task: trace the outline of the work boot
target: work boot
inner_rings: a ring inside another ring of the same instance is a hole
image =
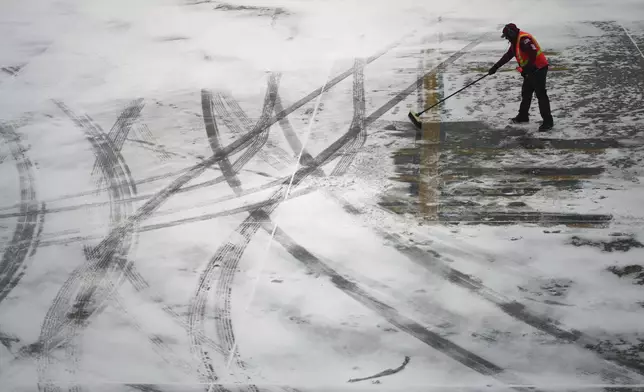
[[[518,115],[510,120],[512,122],[516,124],[527,123],[529,122],[529,117],[520,115]]]
[[[550,119],[546,120],[543,121],[539,128],[539,131],[544,132],[542,131],[547,131],[552,129],[554,125],[553,120],[551,117]]]

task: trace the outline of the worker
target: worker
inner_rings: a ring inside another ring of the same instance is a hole
[[[519,29],[514,23],[509,23],[503,28],[501,37],[507,39],[510,43],[510,47],[504,56],[488,71],[489,76],[493,74],[515,56],[519,65],[517,69],[523,77],[522,96],[518,115],[510,120],[514,123],[529,123],[529,111],[533,94],[537,96],[540,114],[543,120],[539,130],[548,131],[554,127],[550,104],[546,89],[546,79],[548,68],[548,61],[540,46],[532,35]]]

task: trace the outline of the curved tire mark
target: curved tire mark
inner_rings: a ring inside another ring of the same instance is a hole
[[[270,222],[270,211],[258,210],[250,214],[263,226],[265,230],[273,232],[277,241],[298,260],[306,264],[312,272],[324,274],[329,277],[334,285],[363,305],[375,311],[386,319],[393,325],[468,367],[482,374],[491,376],[511,384],[520,384],[515,376],[506,373],[504,369],[470,352],[424,327],[416,322],[401,315],[392,307],[381,302],[372,297],[354,283],[341,276],[305,249],[297,244],[285,233],[281,229]],[[354,123],[347,133],[334,142],[315,158],[312,163],[298,170],[293,177],[293,186],[295,186],[320,166],[330,159],[349,142],[360,134],[361,129],[375,121],[414,91],[417,81],[393,98],[366,118],[361,127]],[[451,56],[428,74],[455,61],[480,41],[475,41]],[[272,197],[281,196],[279,191]]]
[[[151,204],[143,206],[141,211],[143,215],[147,215],[148,210],[157,208],[152,206],[162,202],[170,195],[181,192],[181,187],[191,180],[197,177],[206,169],[225,157],[236,152],[251,142],[252,138],[279,121],[285,118],[324,92],[329,90],[352,74],[353,67],[335,77],[325,85],[311,92],[285,109],[281,110],[271,117],[263,127],[255,128],[224,148],[220,154],[209,158],[190,167],[136,181],[136,185],[148,183],[179,175],[174,181],[163,190],[152,196],[147,196]],[[412,31],[366,60],[367,65],[378,59],[400,44],[407,38],[416,33]],[[45,200],[49,202],[96,194],[96,190]],[[213,185],[213,181],[207,181],[201,184],[186,188],[191,190]],[[10,206],[0,207],[0,211],[20,207],[20,203]],[[98,189],[102,191],[108,189]]]
[[[200,277],[198,285],[190,305],[189,317],[191,348],[193,352],[197,352],[205,369],[206,380],[210,382],[216,381],[217,377],[211,364],[212,360],[191,331],[198,331],[205,334],[205,312],[208,294],[213,281],[217,280],[217,299],[216,310],[220,308],[219,303],[223,298],[225,310],[230,302],[230,288],[241,256],[253,234],[247,234],[247,230],[252,231],[252,227],[247,226],[240,233],[247,241],[243,244],[228,244],[213,257]],[[223,158],[219,163],[226,180],[236,195],[241,195],[240,181],[235,174],[264,146],[268,138],[269,128],[265,128],[264,132],[259,135],[237,161],[231,166],[228,158]],[[216,155],[221,150],[212,110],[212,97],[206,93],[202,95],[202,107],[204,111],[204,120],[212,151]],[[234,346],[234,338],[230,318],[219,315],[216,319],[216,326],[220,344],[227,353]],[[261,117],[258,126],[266,122],[273,111],[280,75],[276,74],[271,74]],[[237,364],[243,367],[240,360]],[[216,280],[218,272],[220,277]]]
[[[230,94],[218,94],[218,103],[215,107],[221,117],[225,119],[231,117],[231,113],[238,121],[228,121],[230,127],[232,131],[241,134],[243,131],[238,122],[241,122],[246,129],[251,129],[252,123],[237,101]],[[279,171],[283,171],[286,167],[285,163],[292,161],[292,157],[279,146],[272,141],[269,134],[266,139],[266,143],[270,152],[266,152],[260,149],[257,156]],[[224,105],[224,100],[231,109],[229,112]],[[275,105],[278,98],[276,94],[275,99]]]
[[[153,177],[145,181],[152,181],[152,178],[166,178],[176,174],[181,175],[159,192],[150,197],[147,202],[126,220],[111,230],[109,234],[100,242],[97,249],[113,248],[123,242],[123,237],[135,230],[139,223],[146,219],[172,196],[180,191],[185,184],[196,178],[211,166],[235,152],[256,135],[289,115],[324,92],[329,90],[351,74],[351,69],[337,76],[324,86],[317,89],[299,100],[287,108],[280,111],[269,119],[263,126],[255,128],[224,148],[217,154],[187,169],[182,169],[174,173]],[[42,338],[39,341],[22,349],[23,356],[35,352],[43,351],[44,342]],[[405,36],[379,53],[369,58],[368,63],[374,61],[402,42]],[[107,264],[103,257],[96,263],[100,266]],[[52,347],[53,340],[46,343],[49,351]],[[55,315],[54,319],[60,319],[60,316]]]
[[[200,278],[193,306],[191,308],[191,322],[195,324],[199,323],[202,329],[207,296],[211,286],[210,282],[219,274],[215,307],[216,322],[219,340],[225,350],[230,351],[230,356],[238,359],[232,321],[230,316],[231,286],[239,261],[252,238],[261,227],[264,220],[269,218],[272,213],[286,197],[286,193],[303,181],[308,175],[314,172],[349,142],[355,138],[354,133],[364,128],[364,121],[355,122],[346,134],[324,151],[318,159],[313,159],[310,165],[296,171],[291,178],[286,179],[283,184],[267,201],[268,206],[251,211],[249,216],[235,230],[243,240],[227,243],[221,247],[210,261]],[[353,72],[357,77],[358,91],[362,84],[362,67],[356,66]],[[354,116],[357,118],[364,117],[364,114]]]
[[[221,147],[218,128],[213,113],[213,102],[212,93],[202,88],[201,95],[201,99],[204,123],[211,150],[214,154],[221,149]],[[241,184],[235,173],[228,157],[219,161],[218,164],[222,172],[224,177],[235,194],[238,194],[241,190],[240,188]]]
[[[489,375],[508,383],[517,384],[517,378],[508,374],[500,367],[470,352],[422,326],[414,321],[399,314],[394,308],[383,303],[370,296],[356,284],[339,275],[335,271],[305,249],[297,244],[282,230],[270,222],[270,214],[262,210],[251,213],[265,230],[273,232],[277,241],[298,260],[304,263],[312,272],[327,275],[335,286],[365,306],[375,311],[396,327],[481,374]],[[330,159],[347,143],[359,135],[361,127],[354,123],[347,133],[333,143],[313,160],[313,164],[303,167],[295,173],[293,180],[293,186],[295,186],[320,166]],[[363,127],[376,120],[412,92],[417,84],[413,84],[373,113],[363,122]],[[455,61],[478,42],[474,42],[444,61],[439,67]]]
[[[285,249],[306,266],[309,271],[315,274],[326,276],[334,286],[361,304],[375,312],[399,329],[469,368],[481,374],[493,377],[505,383],[516,385],[524,384],[518,378],[499,366],[473,353],[432,331],[413,320],[401,314],[394,308],[373,297],[365,291],[357,284],[342,276],[318,258],[296,243],[283,231],[278,226],[275,230],[275,238]],[[265,220],[266,229],[273,229],[273,224]],[[514,388],[518,389],[533,390],[528,388]]]
[[[566,330],[555,322],[532,313],[524,305],[514,301],[507,301],[499,300],[499,294],[484,286],[479,282],[437,260],[427,260],[427,253],[412,246],[419,251],[412,260],[420,265],[437,272],[448,280],[474,292],[496,305],[509,315],[555,337],[576,343],[582,347],[588,349],[601,346],[595,344],[598,340],[575,330]],[[365,126],[369,125],[382,116],[415,90],[418,82],[414,82],[384,105],[375,111],[365,119]],[[480,42],[479,38],[453,54],[435,68],[420,76],[419,80],[423,79],[457,60]],[[600,356],[607,360],[644,375],[644,370],[639,365],[617,357],[611,352],[597,352]],[[327,159],[333,154],[332,147],[336,145],[336,151],[342,146],[341,139],[355,135],[359,130],[351,131],[324,151],[317,157],[316,161]],[[629,382],[633,382],[632,378],[615,371],[609,370],[617,379],[624,379]],[[293,255],[297,258],[298,251]]]
[[[152,133],[146,123],[141,120],[133,129],[135,134],[139,135],[142,140],[137,140],[137,142],[150,146],[152,150],[158,154],[158,157],[161,162],[164,162],[170,159],[173,154],[166,150],[165,150],[164,146],[159,143],[157,139]],[[125,139],[129,141],[133,140],[129,138]]]
[[[360,130],[358,136],[350,143],[345,148],[345,152],[341,159],[330,175],[333,176],[341,176],[346,172],[360,149],[364,146],[367,138],[367,133],[364,125],[365,117],[365,102],[364,79],[364,60],[357,59],[354,66],[355,71],[354,75],[353,100],[354,113],[350,129],[359,128]]]
[[[391,243],[393,247],[414,263],[452,283],[465,289],[494,305],[509,316],[553,337],[579,346],[596,354],[607,361],[628,369],[640,374],[644,374],[644,370],[639,364],[623,359],[610,350],[599,349],[599,340],[578,330],[569,329],[554,320],[531,311],[528,307],[518,301],[514,301],[486,286],[479,280],[471,276],[458,271],[437,258],[433,257],[425,251],[415,246],[405,244],[396,236],[379,231],[379,233],[383,238]],[[628,376],[617,370],[607,369],[613,378],[622,379],[626,382],[634,382]]]
[[[298,136],[288,118],[287,116],[279,120],[279,124],[282,130],[284,136],[292,151],[295,158],[300,154],[300,160],[299,164],[308,165],[313,161],[313,157],[311,155],[303,146]],[[276,112],[281,112],[283,109],[283,105],[279,94],[276,99],[276,107],[275,105]],[[318,172],[314,174],[317,176],[326,176],[322,168],[318,168]]]
[[[139,228],[138,232],[145,232],[167,227],[177,226],[186,223],[209,220],[218,217],[231,215],[239,208],[246,208],[244,206],[212,213],[202,214],[194,218],[184,218],[159,224],[143,226]],[[261,185],[241,191],[238,195],[228,195],[205,202],[197,203],[190,206],[196,208],[210,206],[227,201],[232,200],[238,197],[249,195],[256,193],[281,185],[288,178],[286,176]],[[46,239],[39,239],[39,247],[68,244],[75,242],[100,239],[103,237],[97,236],[82,236],[58,238],[70,233],[63,231],[49,234]],[[156,217],[170,215],[178,211],[186,211],[185,209],[181,210],[177,209],[170,209],[155,214]],[[26,241],[21,241],[17,243],[23,245],[27,243]],[[48,213],[53,210],[43,209],[44,212]],[[102,206],[110,203],[105,202],[100,202]],[[0,251],[6,249],[1,247]],[[312,188],[309,192],[313,192]]]
[[[121,236],[119,243],[107,246],[99,246],[93,249],[85,246],[85,254],[88,262],[74,270],[57,294],[49,308],[42,326],[39,340],[44,348],[38,356],[40,378],[43,379],[48,366],[48,357],[51,350],[63,345],[68,356],[74,361],[78,355],[78,349],[72,340],[89,324],[91,317],[101,312],[106,306],[106,301],[117,288],[111,282],[121,276],[127,266],[127,256],[136,237],[132,231]],[[110,210],[110,222],[113,230],[126,220],[132,211],[132,203],[113,203],[117,200],[130,199],[136,195],[136,186],[126,163],[120,152],[125,139],[124,135],[129,131],[131,116],[138,115],[142,107],[142,100],[137,100],[124,110],[111,131],[112,139],[88,116],[79,117],[61,102],[55,101],[56,105],[79,127],[83,130],[96,155],[96,162],[109,186]]]
[[[237,160],[232,166],[237,174],[264,146],[268,140],[269,136],[270,125],[268,124],[274,109],[275,101],[277,94],[280,78],[281,80],[281,75],[272,73],[270,76],[268,86],[265,97],[262,112],[258,124],[266,124],[263,128],[262,132],[258,134],[249,147]]]
[[[107,139],[110,143],[110,147],[115,151],[120,153],[125,141],[129,134],[133,124],[139,117],[144,105],[144,100],[140,98],[131,102],[121,113],[107,135]],[[99,161],[99,155],[97,155],[97,159],[92,170],[92,175],[96,175],[100,170],[101,176],[97,187],[101,187],[103,182],[107,179],[105,174],[106,170],[104,166],[105,162]],[[95,124],[94,128],[103,133],[99,126]],[[112,188],[112,184],[108,181],[108,187]],[[131,185],[135,187],[133,179]]]
[[[268,206],[276,203],[280,201],[269,199],[263,201],[246,204],[241,206],[212,213],[204,214],[200,214],[196,216],[178,219],[165,222],[139,226],[138,233],[152,231],[194,223],[206,221],[226,216],[230,216]],[[39,248],[56,245],[63,245],[72,243],[83,242],[102,238],[98,236],[76,236],[66,238],[41,240]],[[289,193],[289,200],[320,190],[316,187],[312,186],[305,188],[296,190]]]
[[[193,306],[191,306],[191,325],[202,323],[205,316],[205,305],[207,294],[211,287],[210,283],[217,273],[217,268],[227,261],[236,268],[239,259],[252,237],[262,225],[262,221],[269,219],[270,215],[284,199],[286,194],[290,187],[295,187],[308,176],[329,160],[343,147],[358,136],[361,130],[370,123],[376,120],[412,92],[417,82],[413,83],[412,88],[408,88],[393,98],[364,121],[359,121],[351,126],[349,130],[315,158],[310,165],[301,168],[294,173],[291,181],[285,181],[282,187],[267,200],[269,207],[252,211],[247,219],[238,226],[236,232],[242,236],[243,240],[236,243],[229,242],[220,248],[208,264],[200,278]],[[216,309],[218,316],[218,323],[223,327],[220,336],[223,349],[234,349],[235,345],[234,336],[229,315],[229,292],[218,286],[219,294],[224,296],[224,306]],[[439,67],[455,61],[478,43],[478,41],[468,45],[444,61]],[[222,268],[222,277],[227,273],[226,268]],[[225,304],[228,297],[228,305]],[[436,72],[435,69],[429,72]]]
[[[24,273],[25,265],[29,258],[33,257],[37,249],[44,222],[44,213],[38,218],[39,212],[33,168],[33,164],[26,155],[26,149],[21,143],[18,135],[11,125],[0,125],[0,136],[9,148],[17,169],[19,176],[21,203],[20,214],[10,243],[5,247],[0,264],[0,304],[18,284]]]
[[[201,362],[203,367],[205,382],[213,383],[218,380],[208,351],[203,348],[201,340],[196,337],[196,331],[205,335],[205,312],[207,297],[211,282],[210,278],[206,274],[202,274],[195,294],[190,303],[188,319],[188,333],[191,343],[191,351],[199,356]],[[218,131],[216,127],[213,111],[213,103],[212,94],[206,90],[202,90],[202,108],[204,121],[207,134],[213,155],[218,154],[221,150]],[[241,184],[233,169],[228,156],[218,162],[225,179],[233,191],[236,196],[241,192]],[[224,346],[224,352],[228,351]]]

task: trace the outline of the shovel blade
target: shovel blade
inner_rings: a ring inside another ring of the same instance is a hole
[[[409,118],[416,128],[420,130],[422,127],[422,123],[418,114],[412,111],[410,111],[408,115]]]

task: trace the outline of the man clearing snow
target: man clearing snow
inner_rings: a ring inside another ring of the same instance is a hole
[[[505,55],[489,70],[488,74],[492,75],[515,56],[519,65],[516,69],[520,72],[524,79],[522,87],[522,99],[519,110],[519,114],[511,121],[515,123],[525,123],[529,121],[529,110],[531,103],[533,93],[536,93],[543,122],[539,129],[541,131],[546,131],[552,129],[553,125],[553,119],[551,113],[549,100],[546,89],[546,79],[548,68],[548,61],[537,42],[532,35],[521,30],[514,23],[506,24],[502,32],[502,37],[508,40],[511,44]]]

